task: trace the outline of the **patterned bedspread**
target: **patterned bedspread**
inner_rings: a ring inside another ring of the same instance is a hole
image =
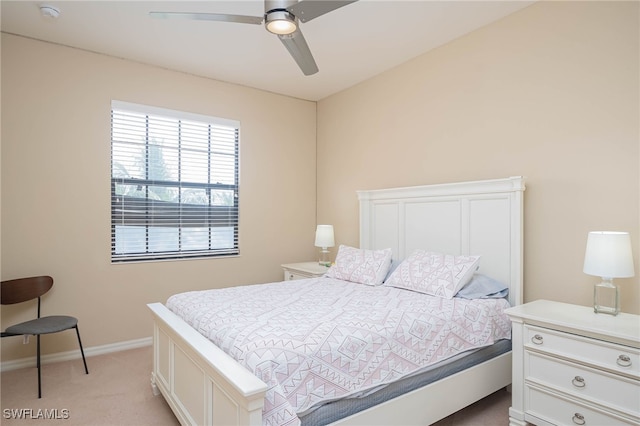
[[[302,414],[321,402],[358,394],[386,384],[467,350],[482,347],[511,336],[511,324],[503,310],[509,306],[505,299],[488,299],[470,300],[455,298],[448,300],[401,289],[382,286],[375,287],[327,278],[310,279],[183,293],[168,298],[167,307],[264,381],[268,385],[262,422],[267,425],[299,425],[297,414]]]

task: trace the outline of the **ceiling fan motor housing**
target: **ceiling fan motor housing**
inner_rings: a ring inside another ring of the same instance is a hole
[[[287,8],[294,5],[299,2],[296,0],[264,0],[265,19],[270,12],[280,11],[284,11],[288,12]]]

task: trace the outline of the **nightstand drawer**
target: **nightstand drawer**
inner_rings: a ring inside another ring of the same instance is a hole
[[[528,394],[527,409],[525,414],[528,421],[536,423],[535,419],[527,418],[530,416],[534,416],[547,422],[556,425],[566,425],[605,426],[628,425],[637,425],[638,418],[620,416],[600,410],[595,407],[588,407],[575,401],[545,392],[541,390],[533,388],[528,388]]]
[[[640,350],[603,341],[551,330],[534,326],[526,325],[525,330],[524,343],[525,347],[535,351],[545,352],[617,373],[640,380]]]
[[[525,379],[529,382],[535,382],[547,387],[551,387],[579,398],[598,402],[613,410],[621,410],[629,414],[640,412],[640,383],[636,380],[579,365],[574,363],[547,356],[543,354],[528,351],[525,355]]]
[[[289,271],[285,270],[284,273],[284,280],[286,281],[291,280],[306,279],[311,277],[308,275],[302,275],[302,274]]]

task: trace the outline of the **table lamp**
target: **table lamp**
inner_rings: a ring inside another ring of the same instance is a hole
[[[616,315],[620,312],[619,293],[618,286],[613,283],[613,278],[625,278],[634,276],[634,269],[630,236],[628,232],[595,231],[588,234],[583,271],[587,274],[601,277],[602,281],[594,286],[594,312]]]
[[[317,225],[315,236],[315,246],[321,248],[319,260],[319,264],[327,267],[331,266],[331,262],[328,258],[329,251],[328,248],[334,246],[334,231],[332,225]]]

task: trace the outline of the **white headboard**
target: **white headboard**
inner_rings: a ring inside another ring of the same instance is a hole
[[[524,178],[520,177],[501,179],[363,191],[357,191],[360,205],[360,247],[368,249],[392,248],[393,258],[401,260],[410,255],[413,250],[418,248],[450,254],[481,255],[479,272],[497,279],[509,286],[509,302],[514,306],[522,303],[523,293],[523,204]]]

